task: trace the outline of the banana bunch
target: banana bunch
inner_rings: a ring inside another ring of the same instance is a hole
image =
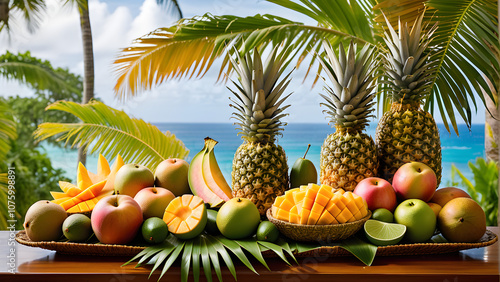
[[[214,152],[214,147],[218,142],[206,136],[205,140],[205,144],[202,150],[194,156],[189,167],[188,175],[189,185],[193,194],[202,198],[204,202],[210,204],[211,207],[219,207],[226,201],[232,198],[232,192],[230,187],[224,177],[216,160]]]

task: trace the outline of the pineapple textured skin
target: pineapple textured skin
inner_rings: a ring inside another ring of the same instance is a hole
[[[347,191],[353,191],[358,183],[365,178],[372,177],[377,175],[378,161],[376,145],[371,137],[365,133],[357,132],[354,134],[344,133],[339,130],[334,133],[329,135],[325,140],[321,149],[320,164],[320,182],[333,187],[337,189],[341,188]]]
[[[380,158],[380,172],[381,176],[391,182],[394,174],[401,165],[412,161],[421,162],[429,166],[435,172],[439,185],[441,178],[442,171],[441,160],[441,149],[439,133],[436,123],[431,114],[415,106],[404,106],[396,102],[387,113],[384,114],[379,123],[376,130],[376,141],[378,146]]]
[[[282,147],[273,143],[245,142],[237,149],[233,160],[232,173],[232,181],[233,197],[243,197],[251,200],[257,207],[261,215],[265,215],[266,210],[271,207],[274,202],[276,197],[282,195],[289,187],[289,181],[287,159],[284,151]]]

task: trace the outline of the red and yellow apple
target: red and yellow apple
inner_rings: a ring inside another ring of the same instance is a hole
[[[392,185],[399,200],[402,201],[408,199],[420,199],[427,203],[433,196],[437,187],[437,178],[434,171],[428,165],[418,162],[410,162],[401,166],[394,175]]]
[[[364,179],[358,183],[353,192],[355,194],[362,197],[367,203],[369,209],[373,211],[379,208],[384,208],[392,212],[393,212],[396,207],[397,203],[396,195],[394,190],[391,184],[387,181],[381,178],[375,177],[370,177]]]
[[[170,191],[164,188],[158,187],[149,187],[140,190],[135,196],[134,199],[139,205],[143,213],[143,218],[146,219],[152,217],[157,217],[162,218],[164,214],[165,210],[168,205],[176,196]]]
[[[163,161],[157,166],[155,172],[154,176],[155,182],[155,186],[165,188],[172,192],[176,196],[182,196],[180,195],[191,193],[188,180],[189,163],[182,159],[172,158]]]
[[[148,187],[152,187],[154,184],[154,176],[152,172],[146,167],[142,165],[130,163],[122,166],[118,171],[115,177],[114,188],[115,194],[122,195],[127,195],[133,197],[142,189]]]
[[[433,196],[429,201],[435,203],[443,207],[451,200],[460,197],[471,198],[469,194],[463,190],[458,188],[452,187],[444,187],[446,188],[441,188],[436,190]]]
[[[138,203],[131,197],[127,195],[111,195],[103,198],[97,203],[93,210],[91,217],[91,222],[92,228],[97,238],[101,243],[110,244],[127,244],[135,237],[143,221],[143,213]]]

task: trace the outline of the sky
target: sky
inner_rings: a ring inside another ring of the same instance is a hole
[[[111,106],[125,111],[134,117],[143,119],[148,122],[186,122],[190,123],[205,122],[226,123],[234,121],[230,118],[233,111],[229,106],[230,91],[222,84],[216,82],[219,69],[220,60],[216,62],[209,72],[201,79],[170,80],[151,90],[142,92],[138,97],[122,102],[116,99],[113,90],[116,80],[113,70],[112,62],[116,59],[120,49],[129,46],[133,40],[158,28],[172,25],[176,20],[163,9],[158,7],[155,0],[114,0],[110,1],[96,0],[89,0],[90,17],[94,43],[95,77],[95,95]],[[62,0],[47,0],[48,5],[47,14],[37,30],[33,33],[27,32],[22,22],[15,21],[10,39],[5,33],[0,34],[0,54],[8,50],[12,52],[24,52],[29,50],[33,56],[50,61],[54,67],[68,68],[71,72],[83,75],[83,60],[79,16],[75,7],[61,7]],[[255,0],[178,0],[185,18],[202,15],[208,12],[217,15],[229,14],[243,16],[269,13],[309,24],[315,24],[307,17],[265,1]],[[293,72],[292,81],[287,90],[294,93],[287,100],[292,106],[286,111],[290,114],[284,120],[289,123],[328,123],[319,105],[322,100],[318,94],[323,90],[321,81],[312,89],[312,79],[303,82],[306,66],[301,67]],[[34,92],[27,87],[0,78],[0,95],[11,95],[30,96]],[[477,114],[473,118],[473,123],[484,123],[484,107],[480,106]],[[437,122],[442,122],[437,112],[435,116]]]

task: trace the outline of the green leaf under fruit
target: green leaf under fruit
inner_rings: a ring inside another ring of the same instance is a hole
[[[348,251],[356,257],[366,265],[369,266],[373,263],[377,250],[377,246],[366,242],[367,241],[362,240],[356,236],[352,236],[349,238],[338,242],[338,246]]]
[[[181,260],[181,282],[188,281],[189,270],[192,269],[193,277],[195,282],[199,281],[200,270],[202,266],[207,281],[212,282],[212,267],[220,282],[222,281],[221,262],[225,264],[236,281],[236,270],[233,259],[235,257],[254,273],[258,274],[245,253],[248,252],[269,270],[262,252],[272,251],[287,264],[291,265],[286,257],[285,252],[298,264],[294,254],[311,251],[323,247],[318,243],[312,243],[298,242],[280,238],[274,243],[263,241],[259,241],[254,238],[231,240],[221,235],[214,236],[206,233],[189,240],[180,240],[171,233],[163,243],[147,247],[123,265],[128,264],[138,259],[137,268],[149,259],[148,264],[154,264],[150,276],[163,264],[163,268],[158,280],[160,280],[179,256]],[[367,265],[371,265],[376,253],[377,247],[355,236],[349,239],[332,243],[327,246],[339,246],[350,252],[361,261]],[[234,256],[230,255],[230,251]]]

